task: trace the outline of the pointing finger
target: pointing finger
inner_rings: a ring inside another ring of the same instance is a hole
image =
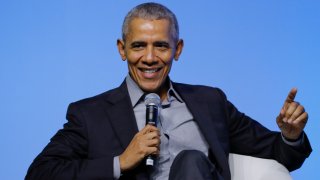
[[[289,93],[284,103],[283,109],[284,107],[286,109],[288,104],[292,102],[294,102],[295,97],[297,93],[297,88],[292,88]]]
[[[286,99],[286,102],[289,103],[293,102],[297,93],[297,88],[292,88],[289,93]]]

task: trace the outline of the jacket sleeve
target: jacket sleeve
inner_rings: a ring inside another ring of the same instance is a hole
[[[230,143],[230,151],[234,153],[254,156],[257,157],[271,159],[275,159],[286,167],[290,171],[297,169],[302,165],[304,161],[310,154],[312,150],[306,134],[303,137],[303,143],[299,146],[291,146],[285,143],[283,140],[280,132],[273,132],[266,128],[256,121],[247,116],[243,113],[239,112],[235,106],[225,98],[227,97],[223,93],[220,89],[220,93],[223,97],[228,121]]]
[[[62,129],[57,132],[42,152],[38,155],[29,168],[25,179],[30,179],[34,180],[39,179],[44,179],[48,180],[53,179],[57,179],[61,180],[68,179],[113,179],[113,156],[104,156],[96,158],[89,158],[88,153],[88,137],[85,119],[81,112],[81,108],[76,105],[78,104],[70,104],[67,113],[67,122]]]

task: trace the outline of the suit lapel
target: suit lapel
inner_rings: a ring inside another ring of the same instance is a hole
[[[122,147],[124,151],[125,150],[135,135],[138,131],[138,127],[136,121],[133,109],[125,81],[120,85],[120,87],[114,90],[111,95],[106,98],[106,100],[110,105],[106,110],[107,113],[117,137],[118,137]],[[133,172],[129,173],[137,179],[141,180],[145,180],[149,179],[145,168],[147,167],[143,164],[140,164]],[[129,175],[128,177],[132,178]]]
[[[106,100],[110,105],[106,110],[114,130],[118,137],[120,141],[123,148],[124,149],[128,146],[134,136],[138,131],[138,129],[131,102],[127,89],[126,84],[127,83],[123,82],[120,87],[114,90],[111,95],[106,98]]]
[[[219,121],[219,119],[214,119],[217,117],[210,117],[209,112],[213,110],[209,108],[208,103],[202,98],[196,98],[200,95],[199,94],[195,94],[192,90],[186,86],[174,83],[174,89],[179,93],[189,109],[202,132],[208,143],[212,152],[212,154],[219,165],[223,170],[225,174],[228,167],[228,163],[225,152],[222,148],[222,146],[218,140],[214,127],[214,122]]]

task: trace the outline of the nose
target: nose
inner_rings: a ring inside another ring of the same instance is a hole
[[[146,50],[145,58],[144,59],[144,63],[149,64],[147,65],[152,65],[156,63],[157,62],[155,52],[153,47],[148,47]]]

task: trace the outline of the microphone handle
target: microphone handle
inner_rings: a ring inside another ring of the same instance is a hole
[[[146,124],[151,124],[149,125],[157,126],[158,114],[158,107],[156,105],[150,104],[152,105],[147,105],[146,108]],[[153,166],[154,164],[155,159],[154,155],[151,155],[151,154],[147,156],[146,161],[146,165],[149,166]]]

